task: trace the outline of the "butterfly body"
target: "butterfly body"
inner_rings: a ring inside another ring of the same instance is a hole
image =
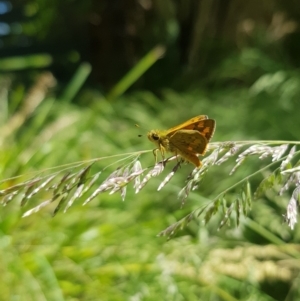
[[[215,120],[209,118],[205,115],[199,115],[179,125],[168,130],[151,130],[147,135],[149,140],[155,143],[157,147],[154,151],[156,157],[156,151],[159,150],[163,158],[166,152],[171,152],[181,156],[184,159],[194,164],[195,166],[200,167],[201,163],[197,155],[204,155],[207,149],[208,143],[212,136],[214,132],[215,128]]]

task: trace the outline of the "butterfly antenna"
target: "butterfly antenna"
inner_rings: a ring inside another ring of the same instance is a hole
[[[140,128],[142,127],[138,124],[136,124],[134,125],[138,128]],[[143,135],[141,134],[139,134],[138,137],[143,137]]]

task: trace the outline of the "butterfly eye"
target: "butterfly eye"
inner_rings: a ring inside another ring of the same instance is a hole
[[[159,140],[159,136],[157,134],[153,133],[152,135],[152,139],[155,140]]]

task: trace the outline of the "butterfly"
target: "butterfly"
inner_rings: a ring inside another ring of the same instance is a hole
[[[164,160],[165,153],[170,152],[180,156],[185,160],[192,163],[199,168],[202,164],[197,155],[204,155],[207,149],[208,144],[215,131],[216,124],[215,120],[209,118],[205,115],[200,115],[190,119],[183,123],[167,130],[152,130],[148,132],[147,136],[149,140],[156,144],[157,148],[152,151],[157,159],[157,152],[159,150]]]

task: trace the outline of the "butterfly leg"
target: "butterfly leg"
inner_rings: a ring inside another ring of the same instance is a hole
[[[155,158],[155,165],[157,162],[157,157],[158,155],[157,154],[159,150],[158,148],[154,149],[153,150],[153,154]]]
[[[164,154],[164,149],[158,148],[157,148],[153,150],[153,154],[155,158],[155,164],[157,163],[158,153],[159,152],[161,153],[162,159],[163,160],[165,159]]]
[[[175,154],[177,162],[179,163],[183,163],[184,161],[182,157],[180,157],[176,149],[175,151]],[[179,159],[180,158],[180,161]]]

